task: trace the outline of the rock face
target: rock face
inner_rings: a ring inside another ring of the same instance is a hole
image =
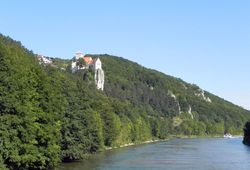
[[[102,90],[103,92],[104,86],[104,77],[105,79],[104,75],[104,72],[102,68],[102,64],[99,58],[98,57],[95,61],[94,59],[94,67],[95,73],[94,77],[96,86],[98,90]]]
[[[192,113],[192,107],[189,105],[188,113],[191,117],[191,119],[194,119],[194,117]]]
[[[209,97],[205,96],[205,94],[204,90],[200,89],[198,89],[196,93],[195,91],[195,96],[199,97],[207,102],[212,103],[211,99]]]
[[[72,60],[71,67],[72,73],[73,73],[79,70],[83,70],[94,69],[95,73],[94,77],[96,88],[103,91],[104,87],[104,80],[105,82],[104,72],[102,68],[102,63],[100,59],[98,58],[93,60],[92,57],[84,55],[80,52],[77,52],[75,55],[74,59]]]
[[[98,90],[99,90],[99,89],[103,91],[104,87],[104,73],[103,69],[99,68],[95,70],[95,78],[94,76],[95,80],[95,83]]]
[[[246,123],[244,129],[244,135],[243,144],[248,145],[250,146],[250,121]]]
[[[172,91],[168,91],[168,93],[175,101],[177,105],[178,109],[178,112],[180,115],[181,111],[180,104],[179,103],[176,96],[174,95]]]
[[[39,64],[49,65],[52,64],[52,60],[48,57],[46,57],[42,55],[37,55],[37,58],[39,62]]]

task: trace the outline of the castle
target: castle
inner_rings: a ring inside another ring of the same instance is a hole
[[[98,90],[100,90],[99,89],[103,91],[104,87],[104,72],[102,68],[102,63],[100,59],[101,58],[93,59],[92,57],[84,55],[80,52],[76,52],[73,60],[72,61],[71,65],[71,69],[73,73],[79,70],[84,70],[88,69],[93,68],[95,72],[94,79],[95,80],[95,84]]]
[[[48,65],[52,64],[52,63],[51,59],[42,55],[38,55],[36,56],[39,62],[39,64],[43,64]]]

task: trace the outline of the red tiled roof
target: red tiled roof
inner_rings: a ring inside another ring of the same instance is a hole
[[[87,64],[91,64],[95,61],[91,58],[93,57],[85,57],[83,58],[86,63]]]

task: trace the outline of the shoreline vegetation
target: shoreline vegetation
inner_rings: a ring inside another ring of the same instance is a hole
[[[74,60],[66,59],[50,58],[53,64],[40,63],[37,55],[23,47],[21,43],[0,34],[0,112],[0,168],[5,167],[10,170],[17,169],[36,169],[41,170],[54,168],[63,161],[67,162],[84,159],[89,154],[93,154],[114,147],[126,147],[144,143],[158,142],[162,139],[191,137],[216,136],[211,134],[221,134],[227,133],[234,134],[241,133],[245,122],[250,119],[250,111],[246,110],[202,89],[196,85],[151,69],[146,68],[136,63],[120,57],[105,54],[101,55],[87,55],[95,59],[100,58],[105,75],[105,83],[103,91],[96,89],[94,74],[94,70],[79,70],[72,74],[71,64]]]
[[[250,146],[250,121],[249,121],[245,124],[244,131],[244,135],[243,144]]]
[[[200,136],[196,135],[171,135],[165,139],[152,139],[140,142],[138,142],[132,143],[134,142],[118,145],[119,146],[107,147],[103,147],[105,148],[95,153],[91,154],[86,154],[84,158],[79,160],[76,160],[61,162],[61,164],[67,163],[65,164],[81,161],[89,158],[90,157],[95,155],[96,154],[101,153],[107,151],[112,151],[112,150],[124,148],[134,146],[138,146],[146,144],[150,144],[159,142],[163,142],[172,140],[177,139],[187,139],[204,138],[223,138],[223,135],[204,135]],[[234,137],[242,137],[244,136],[240,135],[236,134],[238,135],[234,135]]]
[[[86,157],[80,160],[78,160],[67,162],[63,162],[60,164],[64,164],[64,163],[68,164],[84,160],[89,158],[90,157],[95,155],[96,154],[101,153],[107,151],[112,151],[112,150],[124,148],[134,146],[134,147],[146,144],[151,144],[159,142],[163,142],[172,140],[177,139],[196,139],[194,138],[200,139],[205,138],[203,139],[210,138],[219,138],[223,139],[224,138],[223,135],[204,135],[200,136],[196,135],[189,135],[191,136],[185,135],[172,135],[165,139],[155,139],[147,140],[142,142],[130,143],[124,144],[117,146],[110,147],[106,147],[102,150],[98,152],[91,154],[86,155]],[[241,134],[237,134],[233,135],[233,138],[243,138],[243,135]]]
[[[118,146],[110,147],[105,147],[104,151],[109,150],[111,150],[121,148],[132,146],[135,146],[145,144],[153,143],[157,142],[171,140],[169,139],[162,140],[158,139],[152,140],[154,139],[150,140],[148,140],[141,142],[135,143],[131,143],[123,144]]]
[[[109,150],[117,149],[131,146],[137,146],[145,144],[149,144],[153,143],[160,142],[168,141],[176,139],[187,139],[204,138],[224,138],[223,135],[215,135],[201,136],[193,135],[189,136],[185,135],[178,135],[174,136],[171,136],[165,139],[155,139],[147,140],[142,142],[132,143],[123,144],[118,146],[110,147],[104,147],[106,148],[102,151],[99,152],[101,152]],[[236,134],[238,135],[233,135],[233,138],[243,138],[243,135],[241,134]]]

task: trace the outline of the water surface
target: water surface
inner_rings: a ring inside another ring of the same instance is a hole
[[[250,170],[250,148],[242,144],[242,138],[232,139],[209,138],[207,139],[177,139],[164,142],[135,146],[107,151],[93,156],[87,160],[79,162],[63,164],[57,169],[61,170],[131,170],[197,170]]]

